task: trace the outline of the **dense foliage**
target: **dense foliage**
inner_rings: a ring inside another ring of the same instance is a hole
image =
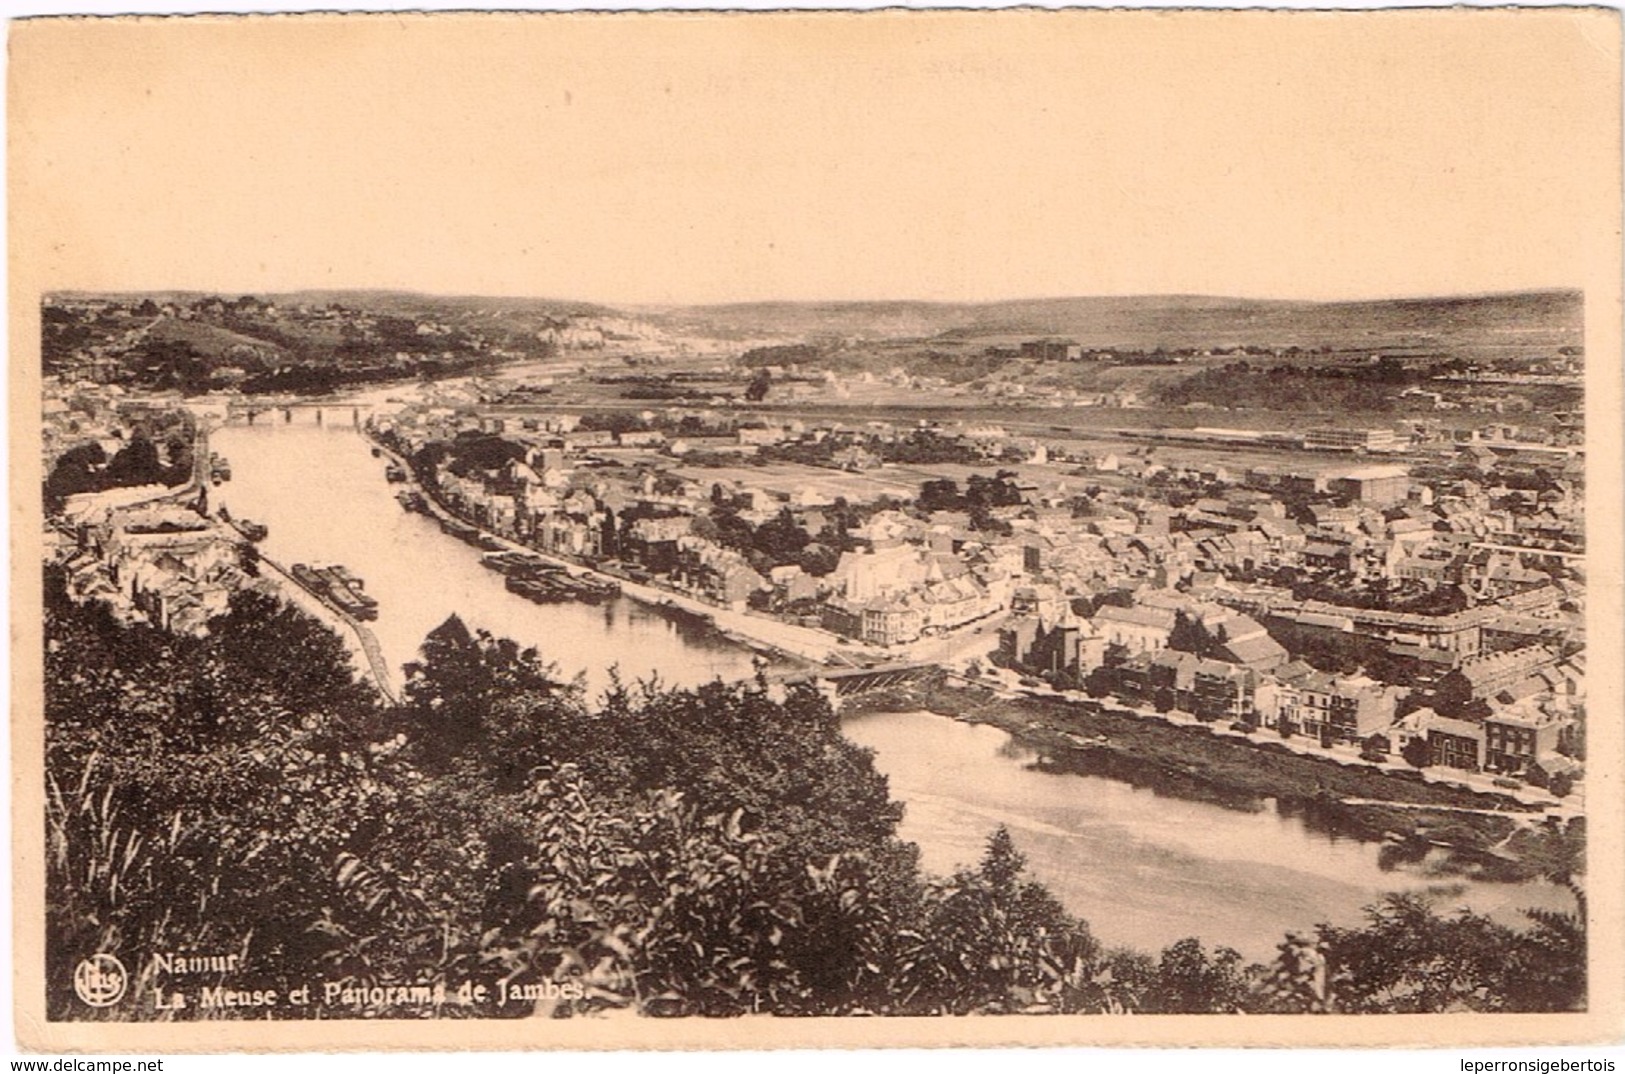
[[[1409,361],[1385,354],[1379,360],[1355,364],[1293,363],[1261,364],[1244,360],[1202,370],[1159,386],[1154,393],[1158,403],[1174,406],[1205,404],[1216,408],[1241,409],[1256,407],[1260,399],[1268,399],[1271,410],[1387,414],[1431,408],[1432,401],[1402,394],[1408,387],[1457,392],[1462,388],[1440,378],[1458,377],[1470,370],[1470,364],[1461,359]],[[1578,387],[1524,385],[1520,391],[1534,413],[1571,407],[1578,403]]]
[[[557,348],[537,331],[567,324],[542,311],[469,309],[451,301],[413,296],[402,309],[388,294],[352,295],[346,303],[316,301],[314,295],[282,306],[253,296],[166,296],[163,306],[149,297],[136,302],[128,297],[72,300],[47,298],[41,310],[44,369],[48,375],[92,374],[98,381],[192,394],[227,388],[248,392],[322,394],[348,386],[416,376],[431,377],[483,370],[505,357],[546,358]]]
[[[88,440],[64,450],[53,463],[42,488],[47,512],[58,511],[67,497],[82,493],[151,484],[182,485],[193,475],[195,428],[191,416],[183,411],[171,411],[134,423],[129,439],[110,455],[99,440]]]
[[[244,592],[201,640],[116,623],[102,607],[69,603],[57,575],[46,578],[48,1003],[53,1018],[83,1016],[70,987],[74,962],[95,950],[117,953],[135,973],[134,998],[113,1015],[155,1017],[153,952],[199,950],[240,954],[249,986],[287,989],[312,980],[364,987],[567,982],[580,990],[478,1008],[388,1001],[372,1012],[388,1016],[576,1014],[627,1007],[649,1015],[1306,1010],[1568,1009],[1584,1003],[1582,918],[1544,913],[1522,933],[1471,915],[1442,918],[1412,899],[1379,906],[1365,929],[1322,928],[1313,940],[1288,942],[1271,966],[1244,966],[1238,953],[1185,940],[1154,957],[1106,948],[1042,887],[1023,878],[1023,859],[1006,831],[993,832],[981,862],[943,878],[921,874],[914,847],[895,837],[901,813],[866,751],[847,741],[826,701],[805,687],[776,700],[764,682],[680,689],[618,684],[593,701],[535,653],[450,619],[427,637],[398,707],[384,707],[353,677],[342,643],[324,628],[262,593]],[[319,1005],[263,1011],[274,1016],[355,1016],[353,1008]]]

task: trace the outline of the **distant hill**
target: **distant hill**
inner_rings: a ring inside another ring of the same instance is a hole
[[[1546,346],[1577,342],[1583,319],[1583,298],[1579,291],[1564,290],[1471,296],[1335,302],[1278,301],[1199,296],[1080,297],[1005,301],[979,304],[915,302],[758,303],[682,307],[651,315],[669,327],[730,338],[784,337],[866,339],[905,338],[968,341],[987,338],[1060,336],[1090,347],[1180,348],[1248,345],[1353,348],[1368,346]]]
[[[974,303],[907,301],[845,302],[769,302],[668,307],[620,307],[568,299],[437,295],[381,290],[313,290],[255,295],[285,308],[337,306],[371,316],[440,320],[477,334],[499,346],[521,347],[539,331],[571,319],[634,318],[673,334],[726,340],[839,342],[920,341],[945,349],[976,353],[991,343],[1056,336],[1096,349],[1167,350],[1245,347],[1436,352],[1488,355],[1581,343],[1583,295],[1573,290],[1337,302],[1242,299],[1191,295],[1053,298]],[[61,292],[56,298],[138,299],[189,305],[207,296],[192,291],[114,295]],[[290,341],[279,333],[260,334],[252,324],[229,324],[240,338],[193,339],[194,344],[266,343],[285,347]]]
[[[334,303],[365,311],[400,315],[473,314],[496,316],[504,314],[561,318],[570,316],[593,317],[617,316],[616,311],[605,305],[581,301],[536,297],[436,295],[405,291],[304,291],[266,297],[293,304],[323,304]]]
[[[159,304],[171,303],[182,305],[217,296],[231,301],[244,295],[285,306],[320,306],[337,305],[360,311],[381,314],[425,316],[454,314],[517,315],[553,317],[617,315],[614,310],[605,305],[579,301],[536,297],[440,295],[398,290],[365,290],[323,289],[287,292],[243,291],[159,291],[113,292],[60,291],[47,298],[129,301],[148,298]]]

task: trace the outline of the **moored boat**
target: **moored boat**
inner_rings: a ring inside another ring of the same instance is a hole
[[[325,603],[343,613],[357,619],[368,620],[376,619],[378,615],[378,601],[364,593],[362,579],[341,565],[317,567],[297,562],[289,569],[295,580]]]

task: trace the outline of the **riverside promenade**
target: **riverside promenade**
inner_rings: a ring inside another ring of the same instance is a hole
[[[399,694],[393,680],[389,665],[375,634],[363,623],[332,605],[305,586],[284,565],[260,553],[257,561],[275,570],[285,584],[284,588],[292,594],[303,609],[331,623],[336,623],[345,629],[340,633],[353,641],[353,649],[362,656],[368,675],[382,696],[391,704],[399,704]]]

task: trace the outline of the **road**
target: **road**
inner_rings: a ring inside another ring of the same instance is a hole
[[[997,615],[941,635],[926,637],[890,650],[891,658],[914,663],[931,663],[947,668],[960,668],[974,659],[985,659],[997,645],[999,628],[1010,618],[1006,611]]]
[[[1586,555],[1582,552],[1571,552],[1528,546],[1502,544],[1493,542],[1473,542],[1471,548],[1538,556],[1553,557],[1566,560],[1574,560],[1585,561]]]

